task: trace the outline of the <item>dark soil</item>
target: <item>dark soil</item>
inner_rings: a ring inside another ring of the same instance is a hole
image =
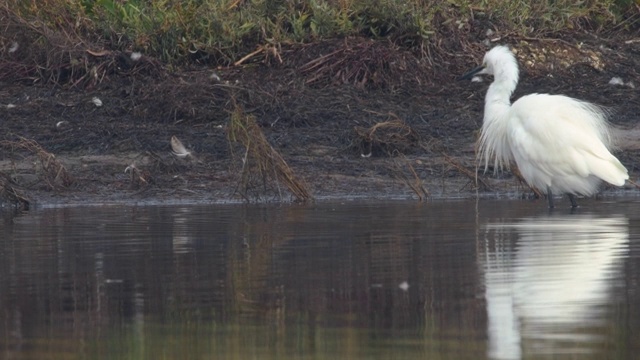
[[[483,99],[489,82],[478,83],[455,81],[458,76],[478,63],[487,47],[481,43],[465,46],[448,45],[437,51],[415,54],[388,42],[353,38],[263,51],[234,67],[214,69],[204,66],[175,70],[146,57],[132,62],[127,54],[108,52],[83,54],[88,63],[98,69],[94,77],[85,76],[74,82],[73,74],[47,81],[40,77],[17,75],[0,80],[1,147],[0,152],[0,172],[11,176],[5,183],[33,202],[42,204],[215,202],[238,201],[296,201],[284,182],[245,158],[246,146],[229,140],[230,113],[237,110],[254,117],[270,145],[282,156],[299,182],[306,185],[315,199],[372,198],[452,198],[506,195],[512,197],[529,197],[533,192],[509,173],[495,175],[476,172],[474,142],[482,121]],[[640,40],[627,35],[606,39],[582,34],[580,40],[505,39],[518,53],[522,74],[514,99],[531,92],[561,93],[612,108],[611,122],[620,130],[620,158],[635,182],[640,164],[639,92]],[[52,165],[18,144],[23,139],[33,140],[60,163],[52,176],[46,176]],[[181,158],[173,155],[170,140],[175,135],[196,157]],[[64,184],[54,175],[66,170],[72,181]],[[608,85],[612,77],[620,77],[626,85]],[[628,193],[637,191],[633,185],[626,186]],[[92,98],[100,99],[102,106],[96,106]]]

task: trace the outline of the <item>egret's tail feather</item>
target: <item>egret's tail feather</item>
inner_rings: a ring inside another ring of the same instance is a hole
[[[611,156],[611,159],[598,161],[598,163],[591,167],[591,171],[594,175],[610,184],[618,186],[623,186],[625,182],[629,177],[627,170],[615,157]]]

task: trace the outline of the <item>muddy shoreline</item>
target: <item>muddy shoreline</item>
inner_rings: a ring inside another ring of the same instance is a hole
[[[378,68],[360,81],[340,81],[339,69],[327,68],[310,73],[308,62],[337,48],[365,46],[336,40],[313,49],[309,46],[283,54],[284,63],[275,65],[258,61],[239,67],[213,69],[205,67],[171,70],[159,67],[152,61],[108,74],[100,83],[80,88],[18,81],[0,81],[0,109],[3,127],[0,172],[10,176],[13,186],[36,205],[161,203],[288,202],[297,200],[282,183],[267,172],[251,172],[244,163],[245,146],[229,139],[229,120],[234,105],[253,117],[273,150],[280,154],[300,182],[306,185],[315,201],[342,199],[452,199],[481,197],[531,197],[533,193],[510,173],[497,174],[476,172],[474,142],[482,120],[483,99],[488,83],[455,82],[456,77],[480,59],[484,49],[480,43],[474,52],[441,59],[435,64],[389,48],[402,67],[389,70],[395,76],[384,76]],[[523,71],[514,99],[531,92],[561,93],[609,107],[619,142],[618,158],[629,169],[631,181],[636,181],[640,157],[639,96],[640,43],[621,38],[606,40],[593,37],[589,42],[539,41],[514,43]],[[43,162],[37,155],[13,145],[21,138],[33,140],[62,164],[74,181],[66,187],[43,179]],[[170,140],[175,135],[194,156],[182,158],[173,155]],[[603,187],[605,193],[636,195],[637,189],[631,183],[620,190]],[[611,77],[621,77],[623,85],[609,85]]]

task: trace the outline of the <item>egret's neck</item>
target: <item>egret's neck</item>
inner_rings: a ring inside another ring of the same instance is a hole
[[[496,76],[495,80],[490,86],[487,92],[485,100],[485,120],[500,118],[508,111],[511,105],[510,98],[517,84],[517,80]]]

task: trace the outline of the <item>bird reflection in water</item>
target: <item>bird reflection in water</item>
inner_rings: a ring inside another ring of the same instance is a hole
[[[628,247],[628,219],[620,216],[601,218],[593,216],[554,216],[537,218],[525,218],[518,222],[506,224],[490,224],[486,226],[484,246],[480,250],[480,265],[484,267],[485,293],[488,317],[489,357],[496,359],[518,359],[524,356],[537,355],[581,354],[595,352],[594,346],[602,339],[603,328],[606,324],[606,309],[611,297],[612,280],[620,277],[621,261]]]

